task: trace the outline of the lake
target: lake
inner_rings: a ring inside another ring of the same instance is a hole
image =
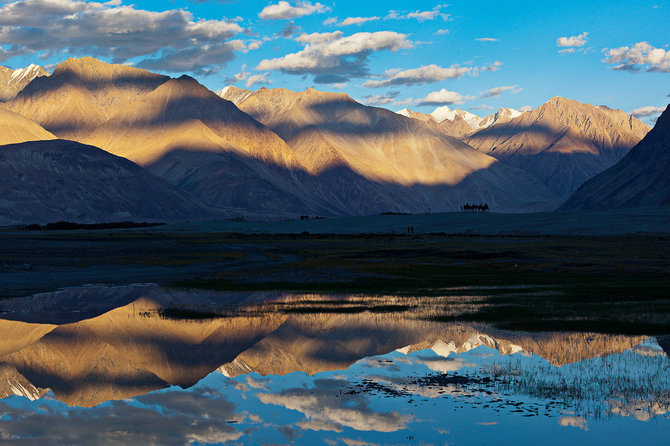
[[[429,296],[292,294],[267,292],[230,293],[166,288],[147,284],[119,287],[89,286],[0,301],[0,436],[10,444],[324,444],[328,445],[421,444],[667,444],[670,427],[670,335],[657,333],[613,334],[584,330],[536,329],[523,331],[501,327],[490,321],[463,317],[486,303],[487,296],[505,291],[484,287],[437,290]]]

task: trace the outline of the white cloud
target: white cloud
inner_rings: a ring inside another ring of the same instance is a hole
[[[645,42],[640,42],[630,47],[626,46],[618,48],[608,49],[603,50],[606,56],[605,63],[616,65],[611,69],[618,70],[622,70],[635,72],[640,71],[644,65],[649,72],[670,72],[670,52],[660,48],[656,48]]]
[[[493,107],[483,104],[482,105],[472,106],[469,108],[472,110],[492,110],[493,108]]]
[[[286,73],[299,75],[310,74],[315,76],[314,82],[331,84],[345,82],[352,78],[363,77],[368,74],[368,58],[372,53],[385,50],[394,51],[412,47],[412,42],[407,39],[407,35],[389,31],[382,31],[371,33],[358,33],[344,37],[328,36],[326,40],[318,41],[325,34],[309,35],[314,37],[299,37],[301,43],[305,44],[305,48],[297,53],[291,53],[279,58],[262,60],[258,65],[256,69],[260,71],[279,70]]]
[[[302,30],[300,26],[295,25],[294,21],[292,20],[287,23],[283,29],[279,31],[278,36],[284,37],[285,38],[289,38],[293,36],[293,35],[301,32]]]
[[[318,44],[338,39],[342,37],[343,33],[340,31],[336,31],[329,33],[321,33],[303,34],[294,39],[299,43],[309,44]]]
[[[343,432],[343,426],[324,420],[306,420],[296,423],[296,427],[297,426],[304,430],[324,431]],[[328,439],[325,439],[326,443],[328,443]],[[338,444],[335,441],[334,444]]]
[[[267,80],[269,73],[262,73],[264,74],[250,75],[246,81],[246,87],[248,88],[254,85],[267,85],[271,83],[271,80]]]
[[[232,20],[214,20],[196,19],[189,11],[178,9],[159,12],[137,9],[133,6],[122,6],[118,2],[100,3],[69,0],[19,0],[3,4],[0,8],[0,58],[18,54],[27,55],[36,53],[40,56],[51,56],[62,53],[110,58],[116,63],[124,63],[134,58],[145,57],[137,66],[156,68],[167,71],[182,71],[199,72],[216,71],[234,56],[232,52],[238,48],[227,40],[244,30]],[[3,45],[11,48],[8,55],[3,49]]]
[[[407,99],[397,99],[401,92],[399,91],[391,91],[387,93],[380,95],[371,95],[363,96],[363,102],[369,105],[377,106],[384,105],[392,104],[398,106],[403,106],[408,105],[414,101],[411,98]]]
[[[441,13],[436,10],[429,11],[417,11],[411,12],[407,14],[407,18],[412,18],[416,19],[420,21],[433,20],[439,16],[444,20],[448,20],[449,16],[450,15]]]
[[[396,100],[394,103],[394,105],[399,106],[405,106],[409,105],[415,101],[411,98],[407,98],[407,99],[400,100]]]
[[[166,50],[154,57],[145,59],[135,65],[136,67],[150,70],[183,73],[186,72],[193,72],[206,75],[216,73],[221,69],[221,65],[234,58],[232,51],[244,49],[234,41],[229,44],[217,45],[210,45],[200,48],[191,47],[179,50]]]
[[[428,358],[421,360],[429,369],[445,374],[451,372],[455,372],[465,367],[472,367],[476,366],[475,364],[466,362],[466,359],[462,358],[443,358],[438,357],[434,358]]]
[[[266,20],[289,19],[297,18],[308,15],[330,11],[329,7],[325,6],[320,3],[312,4],[306,1],[296,3],[295,5],[291,5],[288,1],[279,1],[278,3],[266,6],[259,14],[259,18]]]
[[[585,418],[577,416],[564,416],[559,419],[559,425],[566,427],[576,427],[580,429],[588,431],[589,430],[587,421]]]
[[[376,443],[372,443],[361,440],[356,439],[342,438],[341,441],[347,446],[380,446]]]
[[[323,428],[327,426],[331,430],[339,430],[346,427],[360,431],[389,432],[395,432],[406,428],[412,417],[407,415],[402,415],[395,411],[381,412],[376,412],[369,408],[364,398],[338,398],[329,389],[311,388],[297,388],[285,390],[280,394],[261,393],[257,395],[261,403],[279,406],[302,413],[306,419]]]
[[[519,108],[520,113],[521,112],[525,112],[530,111],[533,109],[532,106],[528,105],[526,105]]]
[[[257,41],[253,41],[249,42],[247,46],[248,50],[255,50],[260,48],[264,42],[265,41],[259,40],[255,40]]]
[[[432,105],[436,106],[443,105],[462,104],[466,101],[471,100],[475,98],[474,96],[465,96],[459,93],[451,91],[444,89],[440,89],[442,90],[432,92],[428,94],[425,98],[419,101],[419,105]]]
[[[359,25],[359,26],[367,22],[379,20],[380,18],[375,16],[373,17],[349,17],[343,20],[340,25],[343,26],[355,25]]]
[[[481,70],[483,71],[494,72],[499,70],[502,65],[502,62],[498,61],[496,61],[492,64],[487,66],[482,67]]]
[[[583,33],[576,36],[566,37],[559,37],[556,42],[559,47],[572,47],[570,48],[579,47],[583,47],[586,43],[588,39],[588,32]]]
[[[226,81],[227,84],[239,82],[246,79],[250,76],[251,73],[245,71],[246,67],[246,63],[245,65],[243,65],[240,72],[236,74],[231,78],[227,78]]]
[[[662,113],[665,109],[665,107],[646,106],[637,108],[628,113],[638,118],[651,116],[656,115]]]
[[[497,42],[498,40],[499,39],[488,37],[485,37],[481,38],[477,38],[474,40],[481,42]]]
[[[486,91],[481,93],[480,96],[482,98],[495,98],[500,96],[503,92],[510,91],[515,94],[523,90],[516,85],[512,86],[505,86],[495,87]]]
[[[247,375],[245,380],[249,387],[253,389],[258,389],[266,391],[269,391],[269,387],[268,389],[267,383],[260,380],[254,379],[251,375]]]
[[[68,407],[57,401],[37,405],[37,410],[29,410],[0,403],[0,411],[13,421],[3,427],[3,442],[10,440],[35,444],[82,444],[99,445],[122,444],[130,445],[151,444],[182,446],[186,444],[220,444],[238,441],[244,436],[243,431],[227,423],[226,420],[237,419],[243,415],[235,411],[235,405],[226,400],[224,395],[213,389],[205,391],[196,388],[187,392],[169,391],[152,393],[135,398],[140,406],[130,400],[121,400],[90,408]]]
[[[338,22],[338,18],[336,17],[331,17],[323,21],[323,25],[333,25],[337,23]]]
[[[435,6],[432,10],[422,11],[419,10],[411,12],[390,11],[386,18],[389,19],[415,19],[421,22],[431,20],[435,20],[436,18],[440,18],[445,21],[449,20],[450,16],[447,14],[440,11],[449,5],[444,4]]]
[[[376,95],[372,96],[369,96],[365,98],[365,103],[369,105],[385,105],[394,102],[394,101],[393,97],[386,95]]]
[[[394,85],[415,85],[431,83],[448,79],[459,78],[473,70],[469,67],[462,67],[455,65],[445,68],[433,64],[413,69],[404,70],[396,69],[387,70],[384,75],[385,80],[368,80],[362,86],[373,88],[384,87]]]
[[[437,35],[446,35],[450,33],[449,29],[439,29],[434,33]]]

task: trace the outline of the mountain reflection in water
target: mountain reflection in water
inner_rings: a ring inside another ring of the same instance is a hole
[[[529,333],[497,330],[485,325],[431,321],[422,316],[435,310],[412,298],[335,298],[328,309],[329,296],[279,296],[170,291],[148,285],[118,288],[92,287],[67,290],[0,302],[0,341],[0,429],[3,440],[35,444],[211,444],[228,443],[253,444],[292,442],[328,444],[461,444],[512,443],[563,444],[567,442],[629,444],[643,438],[646,444],[666,444],[670,423],[670,361],[667,354],[667,339],[584,333]],[[473,299],[451,298],[454,305],[473,306]]]

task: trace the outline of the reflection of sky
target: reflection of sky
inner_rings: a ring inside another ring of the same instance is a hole
[[[301,372],[280,376],[242,375],[232,379],[216,371],[188,390],[173,387],[131,399],[104,403],[91,409],[71,408],[49,396],[36,401],[14,396],[0,402],[0,434],[7,442],[38,444],[272,444],[292,442],[303,444],[517,444],[636,444],[643,438],[645,444],[667,444],[670,415],[658,409],[653,417],[636,416],[639,407],[648,408],[650,397],[670,399],[670,362],[652,341],[631,351],[557,367],[537,356],[520,353],[504,356],[496,350],[481,346],[464,353],[450,353],[445,357],[430,349],[406,354],[400,351],[359,361],[345,371],[325,372],[310,376]],[[494,370],[507,370],[503,383],[489,381]],[[607,407],[608,413],[593,413],[593,407]],[[425,377],[438,377],[432,382]]]

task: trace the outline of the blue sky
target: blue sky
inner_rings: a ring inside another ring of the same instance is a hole
[[[231,83],[242,88],[277,87],[301,90],[311,86],[320,90],[343,91],[362,102],[396,110],[405,106],[428,113],[441,104],[485,115],[501,107],[535,107],[556,95],[637,112],[643,120],[653,119],[670,100],[670,4],[661,0],[536,2],[532,1],[457,1],[447,4],[425,1],[324,1],[234,0],[113,1],[100,3],[66,0],[0,0],[0,64],[16,68],[32,63],[51,66],[70,56],[91,55],[110,62],[127,63],[172,75],[190,74],[215,91]]]

